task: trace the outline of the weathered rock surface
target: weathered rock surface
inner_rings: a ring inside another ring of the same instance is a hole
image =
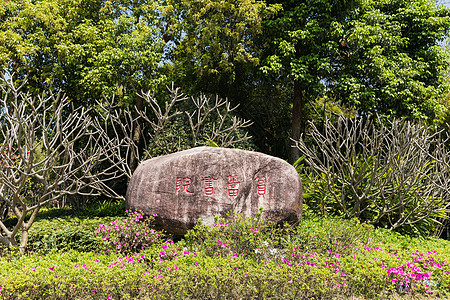
[[[256,152],[233,149],[206,147],[200,147],[150,159],[141,163],[135,171],[130,181],[127,192],[127,209],[140,210],[146,215],[159,214],[155,221],[157,226],[172,234],[183,234],[197,223],[200,217],[204,224],[213,225],[215,216],[225,217],[228,212],[233,211],[241,213],[246,217],[255,216],[261,206],[263,210],[262,217],[277,222],[284,221],[295,222],[300,219],[302,211],[302,190],[301,181],[295,169],[289,164],[281,159]]]

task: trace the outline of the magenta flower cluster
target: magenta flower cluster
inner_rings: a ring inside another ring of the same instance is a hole
[[[228,226],[228,223],[224,222],[221,222],[217,224],[214,224],[214,226],[219,227],[224,227]]]
[[[415,286],[421,286],[429,295],[434,293],[430,290],[431,286],[436,284],[432,277],[432,273],[424,270],[442,270],[443,265],[435,261],[431,254],[436,254],[436,251],[429,251],[425,254],[417,251],[411,253],[412,260],[408,260],[400,266],[388,268],[385,264],[380,266],[385,269],[394,287],[407,293]],[[391,256],[399,260],[401,258],[396,254],[391,254]],[[448,271],[442,271],[447,274],[448,274]]]
[[[433,278],[432,273],[436,270],[441,270],[442,273],[448,275],[450,272],[443,270],[443,264],[449,264],[445,261],[441,263],[436,262],[432,255],[438,253],[435,251],[429,251],[425,254],[417,251],[411,253],[411,259],[397,266],[393,266],[389,267],[377,257],[374,258],[374,264],[380,268],[385,270],[387,279],[395,290],[401,293],[410,293],[414,287],[417,290],[422,290],[429,294],[433,294],[432,287],[436,286],[437,282]],[[283,257],[282,262],[291,267],[305,266],[320,268],[326,268],[331,270],[338,275],[342,277],[342,287],[346,287],[346,280],[343,278],[349,276],[342,268],[342,263],[339,259],[343,256],[338,253],[332,254],[331,250],[327,251],[330,256],[326,257],[318,256],[316,252],[310,253],[302,253],[299,249],[294,248],[290,257]],[[356,251],[369,252],[374,251],[385,252],[381,247],[367,247],[357,248]],[[401,257],[394,253],[388,255],[397,260],[402,260]],[[352,254],[356,258],[357,252]],[[368,271],[371,271],[369,267]]]
[[[127,211],[129,218],[124,220],[121,222],[117,221],[113,221],[109,224],[100,224],[99,228],[96,232],[102,239],[109,244],[118,252],[124,253],[129,252],[138,252],[152,245],[158,241],[160,236],[160,233],[150,228],[151,222],[156,214],[152,217],[145,218],[140,212],[132,211]]]

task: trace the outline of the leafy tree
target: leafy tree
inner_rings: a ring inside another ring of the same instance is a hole
[[[448,88],[445,79],[448,69],[448,55],[439,43],[448,33],[450,29],[449,10],[441,6],[437,6],[434,1],[423,0],[413,1],[396,0],[398,1],[372,1],[362,6],[358,14],[358,18],[349,22],[347,28],[342,28],[339,52],[334,58],[333,63],[339,66],[335,80],[332,85],[334,95],[346,104],[364,112],[374,112],[390,117],[394,116],[404,118],[424,120],[431,122],[441,121],[447,112],[447,108],[444,104],[441,96]]]
[[[157,71],[164,49],[159,18],[164,11],[157,1],[109,1],[91,0],[87,1],[67,0],[13,1],[2,0],[0,4],[3,8],[0,12],[0,63],[2,68],[16,73],[19,78],[27,75],[29,89],[37,91],[47,87],[66,92],[71,100],[97,99],[107,95],[117,94],[131,102],[137,91],[147,90],[161,80]]]
[[[330,53],[338,47],[339,36],[336,31],[337,28],[343,26],[351,11],[350,1],[318,1],[270,1],[283,4],[283,10],[274,18],[266,22],[266,34],[271,37],[271,47],[266,54],[265,66],[261,67],[265,74],[276,73],[280,75],[280,80],[288,79],[293,82],[291,137],[297,141],[304,130],[306,118],[305,114],[306,110],[305,104],[325,92],[325,83],[321,80],[325,79],[325,74],[331,71]],[[293,147],[289,159],[294,162],[299,156],[297,149]]]
[[[262,48],[262,22],[280,9],[280,4],[267,5],[263,1],[245,0],[233,1],[229,0],[223,1],[207,0],[209,1],[173,1],[175,20],[172,21],[168,36],[173,46],[168,56],[170,60],[165,66],[167,76],[171,78],[189,94],[194,95],[200,92],[207,94],[217,94],[223,98],[227,98],[232,104],[238,106],[235,113],[243,118],[252,120],[253,124],[249,129],[260,150],[279,153],[280,145],[284,145],[283,136],[278,131],[284,131],[285,125],[281,126],[279,121],[283,122],[287,119],[282,108],[277,105],[278,101],[267,101],[268,97],[272,99],[280,99],[279,94],[273,90],[264,88],[266,82],[271,82],[261,76],[259,70]],[[274,120],[267,121],[275,115]],[[275,110],[281,114],[274,114]]]
[[[448,33],[450,27],[448,10],[429,0],[408,1],[404,0],[374,1],[351,0],[347,1],[321,0],[308,1],[270,1],[283,4],[283,10],[275,17],[265,23],[266,34],[271,36],[272,46],[268,49],[262,71],[267,74],[278,74],[281,80],[288,78],[293,84],[291,137],[297,141],[304,131],[307,118],[307,107],[321,95],[327,95],[340,101],[344,104],[357,109],[360,113],[375,112],[385,115],[433,120],[440,120],[446,110],[439,102],[439,95],[443,88],[443,75],[447,67],[446,58],[437,42]],[[293,163],[299,156],[298,149],[294,147],[289,158]]]
[[[216,93],[224,97],[232,98],[239,97],[237,91],[243,90],[239,85],[243,83],[248,70],[259,64],[260,51],[255,44],[256,37],[262,33],[262,22],[264,18],[272,14],[279,9],[279,5],[266,5],[263,1],[247,0],[228,0],[222,1],[210,0],[206,1],[194,0],[182,0],[173,5],[178,13],[179,23],[175,26],[177,35],[173,39],[175,46],[171,54],[174,75],[179,85],[190,87],[191,91],[197,92]]]

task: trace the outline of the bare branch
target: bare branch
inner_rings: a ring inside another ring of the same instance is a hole
[[[104,183],[118,175],[117,167],[121,162],[110,164],[111,158],[121,145],[116,141],[111,141],[97,120],[90,117],[90,112],[84,108],[68,109],[68,98],[60,94],[42,94],[36,99],[21,91],[25,83],[18,88],[14,87],[13,81],[2,76],[3,80],[1,85],[3,93],[0,106],[4,109],[0,114],[0,179],[0,203],[6,203],[19,220],[11,232],[0,222],[0,227],[5,234],[0,236],[0,241],[9,246],[18,244],[15,238],[18,232],[23,232],[19,250],[24,251],[26,246],[28,230],[33,223],[41,207],[68,194],[82,193],[92,195],[103,193],[112,197],[120,197]],[[25,223],[25,218],[28,212],[32,212],[31,218]]]
[[[443,138],[442,131],[432,133],[429,127],[422,124],[415,124],[400,120],[393,120],[385,125],[376,125],[369,119],[360,118],[353,120],[340,117],[335,127],[329,120],[325,120],[325,128],[323,133],[311,123],[312,146],[307,146],[303,140],[296,141],[296,145],[303,155],[307,164],[303,174],[311,183],[310,188],[322,198],[321,208],[339,206],[339,212],[348,218],[359,217],[370,223],[379,225],[387,223],[392,229],[415,224],[447,210],[450,206],[449,196],[450,154],[445,144],[449,137]]]
[[[144,99],[147,106],[143,111],[138,111],[138,117],[144,121],[145,127],[146,146],[143,153],[138,153],[139,149],[132,138],[133,126],[136,120],[128,107],[119,107],[112,98],[106,105],[98,103],[101,110],[102,120],[109,138],[117,144],[119,149],[112,158],[111,163],[118,167],[124,175],[131,179],[132,173],[130,165],[131,153],[142,161],[156,155],[168,154],[177,151],[210,143],[223,147],[231,147],[249,139],[248,133],[238,133],[252,124],[248,121],[242,120],[233,115],[235,108],[229,102],[218,97],[212,99],[204,95],[189,98],[181,93],[180,89],[172,85],[168,90],[170,95],[168,100],[162,104],[148,92],[138,95]],[[180,111],[179,106],[189,109]]]

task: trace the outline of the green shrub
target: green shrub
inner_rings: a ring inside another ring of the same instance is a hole
[[[42,253],[47,253],[54,250],[60,250],[65,251],[71,249],[81,251],[96,251],[103,246],[102,240],[97,237],[95,233],[100,224],[107,223],[124,219],[119,217],[89,218],[81,216],[78,217],[74,216],[74,211],[67,209],[43,209],[43,213],[35,222],[29,232],[29,239],[27,249],[28,252],[33,253],[37,252]],[[10,218],[7,223],[14,223],[14,218]],[[2,249],[5,250],[4,246]]]
[[[240,257],[227,258],[192,255],[173,261],[164,261],[151,268],[146,263],[145,254],[127,257],[105,256],[70,251],[63,253],[52,253],[37,258],[23,257],[9,263],[0,258],[0,282],[2,282],[0,292],[4,299],[41,299],[45,297],[56,299],[66,298],[75,299],[141,299],[145,298],[158,299],[172,299],[176,298],[193,299],[247,299],[261,297],[269,299],[304,299],[313,297],[322,298],[326,295],[330,296],[339,291],[340,287],[335,282],[335,275],[330,271],[323,269],[318,270],[271,263],[259,265]]]
[[[114,220],[109,223],[100,224],[96,232],[101,238],[106,246],[106,250],[126,254],[139,252],[152,245],[160,242],[161,234],[150,227],[152,227],[153,216],[145,217],[139,212],[128,211],[128,218],[118,221]]]
[[[305,251],[315,251],[324,254],[350,254],[354,248],[362,244],[368,244],[370,240],[370,236],[373,229],[372,225],[360,224],[359,219],[346,220],[333,217],[315,217],[310,219],[303,219],[297,227],[296,227],[291,248],[296,247]]]
[[[50,220],[56,218],[60,218],[69,217],[73,216],[75,212],[72,210],[68,208],[57,209],[44,207],[42,208],[41,208],[38,216],[35,221],[38,221],[44,219]],[[17,216],[13,215],[9,215],[9,216],[6,221],[5,219],[4,225],[8,228],[12,229],[15,225],[17,222]],[[32,213],[30,211],[27,215],[25,220],[28,221]]]
[[[291,256],[282,262],[268,261],[257,262],[244,256],[212,257],[202,252],[181,251],[169,259],[158,260],[154,255],[162,245],[154,245],[141,253],[127,256],[103,255],[92,252],[87,253],[74,251],[54,252],[39,256],[23,256],[12,259],[0,258],[0,289],[3,299],[41,299],[46,296],[55,299],[172,299],[176,298],[189,299],[315,299],[349,298],[355,296],[366,298],[389,298],[394,295],[405,295],[399,284],[393,284],[392,270],[399,270],[401,266],[406,266],[408,259],[399,254],[395,255],[378,247],[355,248],[355,254],[342,256],[332,255],[310,255],[298,250],[295,256]],[[431,257],[438,263],[433,253],[422,256],[422,260],[415,263],[421,270],[414,270],[415,274],[430,273],[429,288],[419,279],[407,293],[411,295],[427,295],[427,290],[442,298],[449,294],[449,264],[442,265],[440,269],[427,264]],[[414,267],[404,268],[412,272]],[[169,244],[175,249],[179,245]]]
[[[46,219],[38,220],[30,230],[27,251],[32,252],[38,252],[47,253],[54,250],[66,251],[70,249],[80,251],[96,251],[101,247],[102,243],[100,239],[95,236],[95,231],[101,223],[116,220],[115,218],[95,218],[91,219],[87,218],[67,217],[62,218]]]
[[[68,208],[56,209],[42,208],[40,214],[33,225],[30,229],[27,251],[32,253],[34,252],[47,253],[54,250],[66,250],[71,249],[81,251],[95,251],[103,247],[104,243],[94,234],[100,224],[124,219],[125,215],[124,202],[118,203],[113,201],[111,206],[107,205],[106,207],[114,207],[110,209],[74,210]],[[12,228],[17,222],[17,218],[14,216],[8,219],[5,224],[8,228]],[[5,251],[5,247],[0,244],[0,251]],[[123,213],[118,211],[123,208]],[[18,238],[22,235],[19,231]]]
[[[95,202],[84,208],[82,207],[77,208],[74,212],[77,215],[89,217],[125,217],[126,215],[125,201],[121,200],[122,201],[113,200],[100,200]]]
[[[257,261],[263,261],[271,259],[279,259],[282,255],[285,241],[281,238],[282,234],[286,234],[293,229],[286,223],[283,228],[277,228],[275,223],[263,221],[261,217],[261,211],[253,218],[245,218],[240,214],[232,214],[225,218],[216,218],[214,226],[210,227],[202,224],[201,221],[191,230],[185,236],[186,241],[190,249],[197,249],[212,257],[235,257],[240,256],[253,259]]]

